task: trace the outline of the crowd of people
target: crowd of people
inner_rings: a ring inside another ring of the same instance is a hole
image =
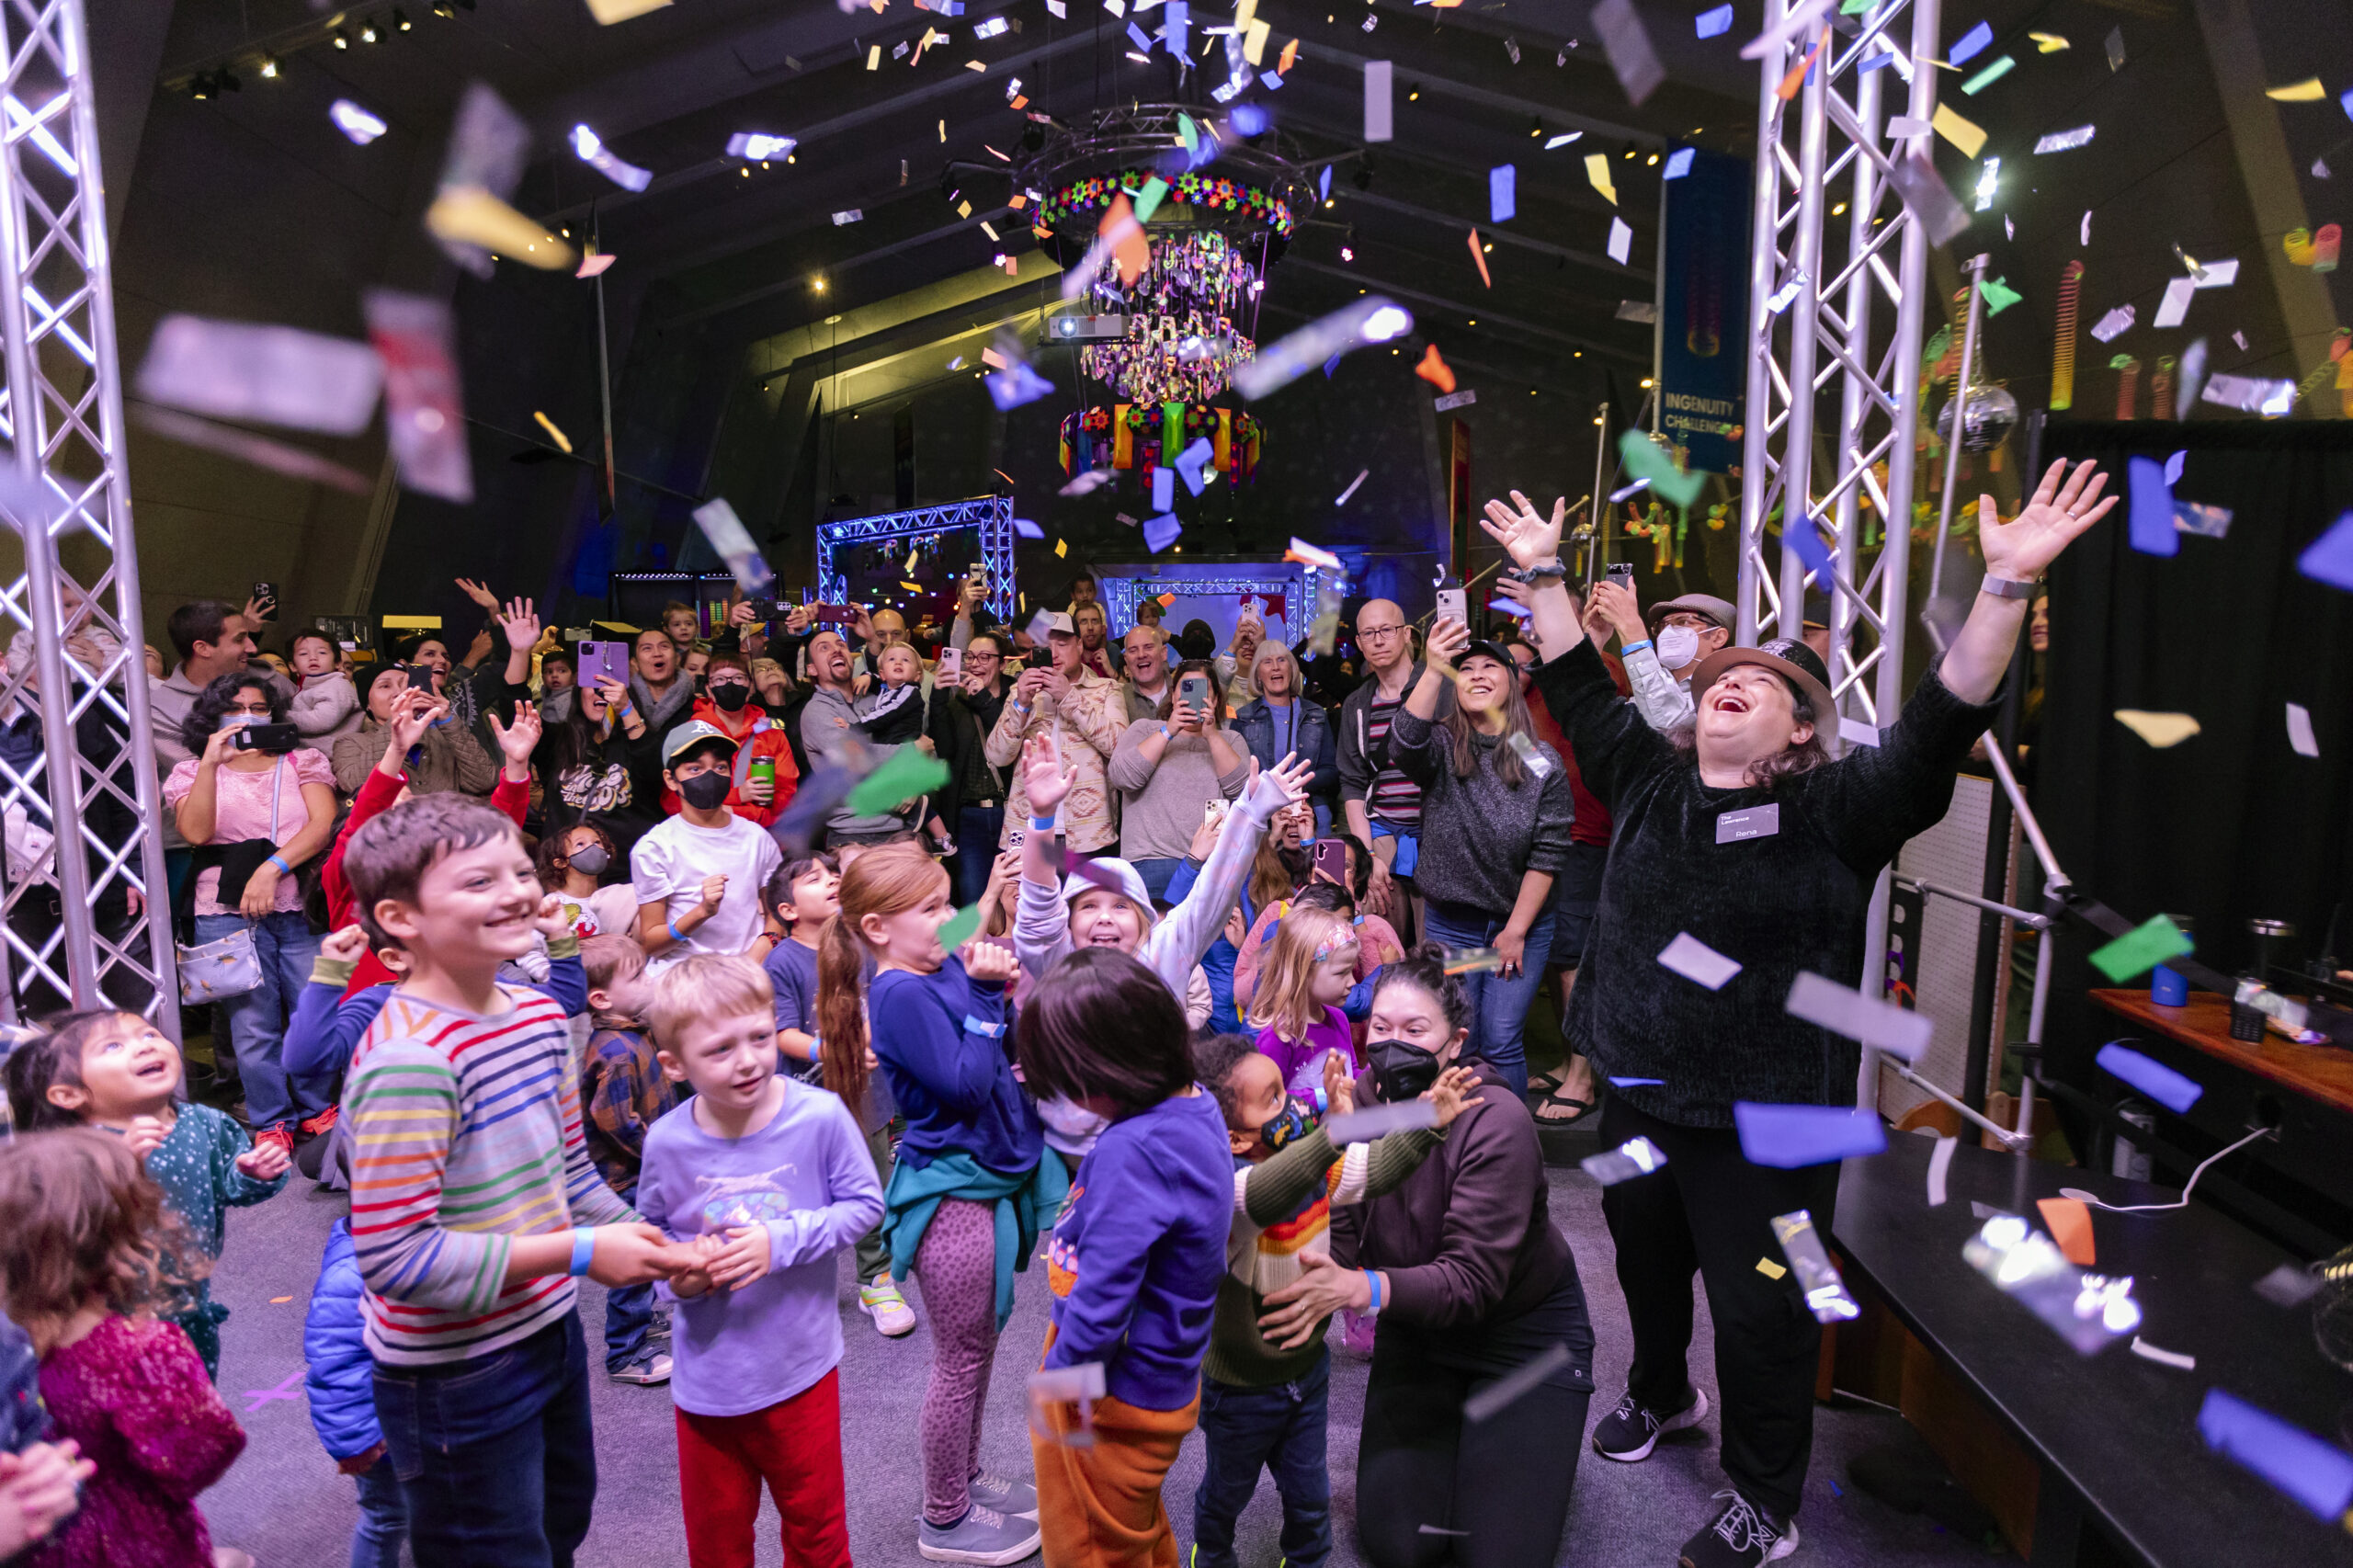
[[[1192,1505],[1195,1568],[1232,1568],[1237,1518],[1266,1470],[1280,1494],[1285,1562],[1315,1568],[1334,1551],[1326,1344],[1371,1358],[1357,1465],[1355,1537],[1375,1568],[1545,1568],[1558,1557],[1581,1450],[1631,1463],[1709,1411],[1687,1368],[1695,1273],[1710,1292],[1727,1488],[1680,1552],[1688,1568],[1761,1564],[1795,1549],[1819,1333],[1793,1281],[1755,1268],[1777,1212],[1833,1212],[1837,1166],[1757,1167],[1731,1131],[1733,1100],[1851,1103],[1853,1045],[1780,1012],[1800,970],[1855,982],[1872,880],[1901,843],[1939,818],[2020,633],[2024,585],[2113,502],[2059,464],[2016,522],[1985,526],[1988,581],[1961,633],[1879,744],[1831,759],[1828,674],[1802,642],[1734,647],[1721,601],[1574,591],[1558,555],[1563,507],[1488,505],[1518,613],[1490,636],[1375,598],[1357,609],[1355,687],[1244,616],[1227,645],[1145,619],[1113,644],[1091,579],[1018,633],[988,621],[976,581],[928,647],[887,610],[839,625],[737,606],[713,637],[679,605],[594,680],[526,602],[463,584],[490,617],[461,661],[429,635],[372,670],[309,629],[266,653],[267,605],[182,607],[149,674],[188,1019],[211,1022],[212,1082],[135,1006],[56,1014],[6,1058],[13,1140],[0,1151],[0,1553],[55,1566],[225,1564],[196,1503],[245,1441],[214,1386],[227,1313],[207,1289],[230,1208],[267,1201],[299,1174],[351,1198],[323,1254],[303,1340],[313,1424],[358,1495],[354,1564],[567,1564],[589,1532],[597,1471],[577,1280],[604,1286],[606,1374],[670,1390],[689,1562],[747,1565],[765,1485],[795,1564],[847,1568],[837,1254],[854,1257],[857,1308],[886,1337],[929,1327],[915,1549],[934,1562],[1175,1566],[1164,1478],[1197,1427],[1207,1466]],[[1605,1142],[1649,1137],[1668,1164],[1601,1195],[1636,1346],[1627,1388],[1587,1434],[1596,1343],[1574,1256],[1554,1221],[1537,1127],[1598,1102]],[[1037,1255],[1051,1319],[1031,1385],[1031,1476],[979,1463],[999,1337]],[[1569,1065],[1531,1086],[1523,1026],[1548,972],[1562,989]],[[1654,956],[1683,932],[1742,960],[1720,991],[1665,978]],[[1377,1138],[1335,1137],[1337,1118],[1377,1106],[1415,1108]]]

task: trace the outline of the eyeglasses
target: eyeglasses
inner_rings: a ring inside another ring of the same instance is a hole
[[[1685,612],[1674,612],[1665,617],[1661,623],[1662,627],[1676,627],[1703,631],[1719,629],[1713,620],[1699,615]]]
[[[1384,639],[1402,634],[1406,628],[1402,623],[1392,625],[1370,627],[1358,626],[1358,636],[1361,642],[1378,638]]]
[[[271,711],[267,702],[251,704],[233,704],[224,710],[224,715],[254,715],[267,717]]]
[[[964,653],[964,662],[969,663],[976,661],[996,661],[1001,659],[1002,655],[996,652],[968,649]]]
[[[735,687],[748,689],[751,683],[747,677],[731,672],[727,675],[710,677],[706,684],[711,687]]]

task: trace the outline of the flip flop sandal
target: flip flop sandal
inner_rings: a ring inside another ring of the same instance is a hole
[[[1594,1103],[1561,1095],[1556,1091],[1551,1094],[1535,1108],[1534,1117],[1540,1125],[1565,1126],[1580,1119],[1595,1108]]]
[[[1563,1085],[1564,1075],[1562,1069],[1553,1069],[1529,1080],[1529,1089],[1532,1093],[1540,1092],[1549,1096]]]

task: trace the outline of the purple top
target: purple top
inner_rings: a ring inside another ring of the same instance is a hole
[[[768,1228],[771,1265],[768,1274],[737,1290],[718,1289],[679,1303],[674,1322],[672,1396],[678,1408],[699,1415],[727,1416],[765,1409],[806,1391],[834,1369],[844,1352],[832,1254],[867,1233],[883,1216],[882,1198],[861,1132],[838,1097],[828,1091],[779,1076],[786,1097],[767,1125],[737,1141],[712,1136],[697,1124],[692,1100],[656,1120],[645,1136],[636,1206],[644,1218],[678,1241],[757,1222]]]
[[[1257,1050],[1276,1061],[1290,1092],[1312,1096],[1322,1087],[1322,1062],[1326,1053],[1336,1050],[1349,1066],[1352,1079],[1363,1069],[1355,1048],[1350,1022],[1339,1008],[1325,1006],[1323,1018],[1310,1027],[1304,1042],[1285,1042],[1271,1025],[1262,1029],[1257,1038]]]

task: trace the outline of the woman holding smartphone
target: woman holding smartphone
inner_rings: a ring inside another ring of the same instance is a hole
[[[1206,661],[1184,662],[1154,716],[1130,723],[1107,766],[1108,782],[1121,797],[1120,857],[1133,866],[1155,903],[1165,903],[1169,881],[1182,864],[1209,802],[1236,799],[1245,783],[1252,755],[1238,734],[1221,727],[1213,669]]]

